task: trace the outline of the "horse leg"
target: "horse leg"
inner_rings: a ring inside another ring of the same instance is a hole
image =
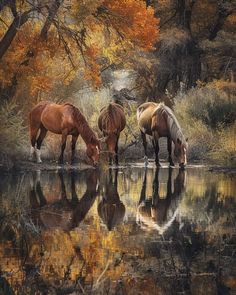
[[[118,134],[115,148],[115,162],[118,167],[118,143],[120,134],[119,136]]]
[[[145,165],[149,164],[148,163],[147,148],[147,142],[145,133],[141,131],[141,136],[143,144],[145,156],[144,155]]]
[[[63,174],[62,172],[59,172],[58,175],[60,179],[61,189],[61,198],[62,200],[66,200],[67,202],[67,197],[65,184]]]
[[[65,131],[64,129],[62,133],[61,148],[61,152],[60,156],[58,160],[58,161],[61,165],[63,162],[64,151],[66,146],[66,143],[68,132],[66,128]]]
[[[35,145],[36,145],[37,137],[38,132],[41,126],[41,121],[40,116],[31,111],[29,114],[29,124],[30,140],[31,144],[30,155],[30,160],[32,160],[34,155],[35,154],[37,153]]]
[[[42,126],[40,128],[40,133],[36,142],[36,147],[35,151],[36,155],[37,163],[41,163],[42,161],[40,155],[40,149],[43,141],[47,133],[47,129]]]
[[[111,153],[109,153],[109,163],[110,167],[112,164],[112,160],[113,158]]]
[[[36,187],[35,183],[35,179],[36,177],[34,173],[33,173],[31,178],[30,179],[30,191],[29,196],[31,208],[32,210],[37,209],[41,206],[40,205],[37,198],[36,190],[35,185]]]
[[[73,171],[71,174],[71,204],[75,206],[76,205],[78,204],[78,197],[76,192],[75,179],[75,174]]]
[[[32,160],[33,160],[33,157],[36,152],[36,150],[35,146],[38,132],[39,128],[40,127],[36,128],[33,128],[31,125],[30,128],[30,143],[31,141],[30,155],[29,159]]]
[[[36,188],[36,192],[39,199],[40,207],[42,207],[46,205],[47,203],[47,201],[43,193],[41,186],[40,180],[40,176],[41,175],[37,176]]]
[[[73,164],[75,159],[75,149],[77,140],[79,135],[72,135],[71,150],[71,164]]]
[[[153,141],[152,139],[153,146],[155,153],[155,162],[157,167],[161,167],[161,165],[159,161],[159,141],[158,143],[159,136],[157,132],[155,130],[152,135],[153,137]]]
[[[159,194],[159,169],[157,168],[155,172],[155,176],[153,181],[152,194],[152,207],[156,207],[158,205],[159,197],[160,199]]]
[[[167,143],[168,155],[169,153],[168,159],[170,166],[174,166],[174,163],[171,156],[172,150],[172,141],[170,137],[167,137]]]

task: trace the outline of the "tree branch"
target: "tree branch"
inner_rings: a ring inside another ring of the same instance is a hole
[[[0,61],[8,49],[17,33],[18,29],[25,23],[27,22],[30,16],[31,11],[32,13],[32,8],[31,10],[25,12],[21,14],[18,14],[14,19],[12,23],[8,29],[4,36],[0,42]]]

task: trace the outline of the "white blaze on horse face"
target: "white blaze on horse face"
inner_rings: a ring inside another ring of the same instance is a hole
[[[96,146],[96,148],[99,155],[100,153],[100,151],[98,146]]]
[[[42,163],[41,156],[40,158],[41,153],[39,149],[35,149],[36,156],[37,162],[38,163]]]

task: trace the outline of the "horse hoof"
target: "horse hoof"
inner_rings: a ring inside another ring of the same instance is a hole
[[[174,168],[175,166],[175,164],[174,163],[170,163],[169,166],[170,168]]]

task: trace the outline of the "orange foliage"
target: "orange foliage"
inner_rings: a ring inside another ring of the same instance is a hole
[[[128,38],[133,44],[145,50],[149,50],[153,49],[153,47],[158,37],[159,32],[158,27],[159,23],[159,19],[154,17],[154,10],[151,6],[146,8],[145,2],[141,0],[136,1],[132,0],[125,0],[115,1],[105,0],[104,5],[110,12],[110,19],[111,23],[114,28],[118,33],[122,34],[124,38]]]
[[[104,28],[109,28],[112,32],[111,37],[114,42],[109,44],[119,46],[117,42],[122,42],[121,50],[119,50],[119,58],[122,57],[121,51],[125,52],[137,47],[142,50],[149,50],[153,49],[154,44],[158,37],[158,28],[159,20],[154,17],[154,10],[150,7],[146,8],[144,1],[138,0],[124,0],[118,1],[114,0],[78,1],[72,0],[70,9],[65,4],[61,6],[57,15],[58,21],[61,26],[60,30],[55,24],[51,25],[46,42],[40,39],[40,33],[44,24],[42,20],[38,17],[28,20],[27,23],[21,26],[6,53],[0,61],[0,86],[3,88],[12,84],[13,77],[17,77],[18,92],[27,87],[29,95],[37,98],[40,92],[49,92],[54,86],[63,85],[68,85],[74,78],[78,72],[83,72],[85,80],[91,81],[95,87],[100,87],[102,82],[100,74],[101,66],[98,61],[104,54],[104,45],[107,37],[104,34]],[[0,38],[2,38],[8,29],[5,25],[0,24]],[[10,25],[9,13],[2,11],[0,14]],[[106,7],[106,13],[101,15],[99,13],[100,7]],[[118,54],[118,50],[113,50],[113,55]],[[79,36],[76,41],[75,36]],[[80,32],[84,31],[84,35]]]

